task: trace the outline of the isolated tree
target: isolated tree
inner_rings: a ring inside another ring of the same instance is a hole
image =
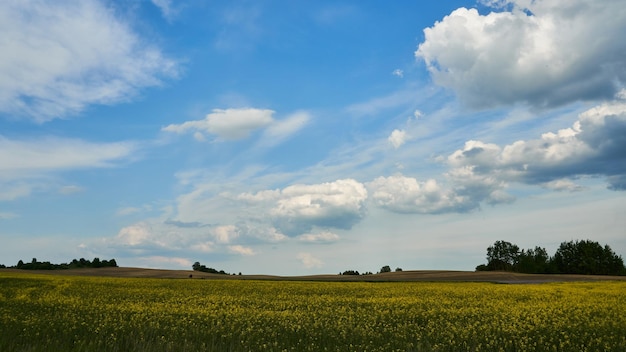
[[[198,271],[216,274],[222,274],[229,275],[228,273],[223,270],[219,270],[219,271],[213,268],[209,268],[204,265],[200,264],[199,262],[195,262],[192,266],[192,268],[194,271]]]
[[[401,272],[402,270],[402,268],[398,267],[394,270],[397,272]]]
[[[389,265],[387,265],[383,266],[380,270],[380,273],[386,273],[391,272],[391,269]]]
[[[488,262],[487,267],[491,270],[502,270],[509,271],[513,270],[518,258],[519,248],[518,246],[506,241],[496,241],[493,246],[489,246],[487,249],[487,260]]]

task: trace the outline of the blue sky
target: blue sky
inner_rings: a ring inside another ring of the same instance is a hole
[[[618,254],[626,255],[626,55],[626,9],[621,1],[546,0],[418,1],[210,1],[132,0],[32,1],[2,1],[0,16],[0,263],[8,265],[34,257],[59,263],[82,257],[115,258],[121,266],[188,269],[194,261],[231,272],[289,275],[338,272],[346,270],[377,271],[384,265],[413,269],[471,270],[485,261],[486,248],[497,240],[507,240],[527,249],[539,245],[553,253],[562,241],[588,239],[610,245]]]

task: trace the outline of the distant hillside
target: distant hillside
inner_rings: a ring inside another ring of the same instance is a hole
[[[396,282],[425,281],[472,282],[517,283],[534,283],[580,281],[602,281],[613,280],[626,281],[626,276],[584,275],[538,274],[527,274],[495,271],[486,272],[420,270],[411,270],[359,276],[330,274],[326,275],[292,276],[250,275],[228,275],[207,273],[189,270],[170,270],[120,267],[114,268],[93,268],[73,269],[58,271],[38,270],[28,271],[31,273],[61,275],[118,277],[186,279],[252,280],[279,280],[302,281],[326,281],[349,282],[359,281],[372,282],[379,282],[392,281]],[[24,271],[15,269],[0,269],[0,272],[19,272],[24,273]]]

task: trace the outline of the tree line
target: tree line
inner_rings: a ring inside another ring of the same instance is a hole
[[[358,271],[354,270],[347,270],[338,274],[340,275],[373,275],[373,273],[372,272],[368,272],[360,273]],[[381,267],[380,271],[376,274],[384,273],[387,273],[392,271],[390,266],[388,265],[384,265],[386,266]],[[397,272],[401,272],[403,270],[399,267],[398,267],[394,270]]]
[[[101,260],[97,257],[91,261],[83,258],[75,259],[68,263],[55,264],[48,261],[41,262],[34,258],[28,263],[26,263],[21,260],[14,266],[9,266],[8,268],[28,270],[62,270],[66,269],[89,268],[118,267],[117,263],[115,259],[105,260]],[[6,265],[0,265],[0,268],[6,268]]]
[[[533,249],[520,250],[518,246],[506,241],[497,241],[487,248],[487,263],[476,266],[476,271],[509,271],[536,274],[547,274],[551,273],[564,274],[605,275],[626,275],[626,270],[623,259],[612,250],[609,245],[602,246],[598,242],[587,240],[575,240],[577,241],[562,242],[554,254],[550,257],[545,248],[537,246]]]

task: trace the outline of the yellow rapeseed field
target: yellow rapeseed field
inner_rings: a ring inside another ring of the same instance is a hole
[[[318,282],[108,278],[0,273],[0,351],[626,351],[626,282],[595,282],[526,284],[392,282]]]

